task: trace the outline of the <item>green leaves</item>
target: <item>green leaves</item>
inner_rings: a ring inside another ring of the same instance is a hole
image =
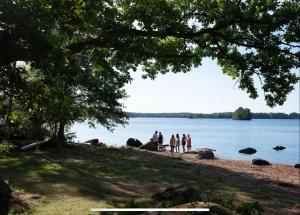
[[[90,1],[74,0],[54,1],[50,0],[38,1],[15,1],[3,0],[0,4],[0,65],[3,71],[13,62],[20,60],[30,62],[33,68],[39,69],[37,76],[48,89],[44,91],[53,94],[55,90],[62,96],[69,86],[72,92],[83,92],[86,97],[91,90],[94,94],[95,89],[103,87],[102,96],[111,96],[106,90],[121,90],[113,100],[120,97],[122,87],[131,80],[129,73],[141,68],[145,71],[143,76],[153,79],[160,73],[164,74],[168,72],[188,72],[191,68],[200,66],[202,59],[208,57],[217,60],[225,74],[238,81],[239,88],[246,91],[252,99],[258,96],[253,79],[257,76],[261,81],[266,101],[269,106],[282,105],[298,80],[299,76],[291,71],[300,67],[300,46],[299,42],[300,17],[300,6],[298,0],[279,1],[199,0],[192,1],[182,0],[146,0]],[[5,86],[6,79],[2,78],[0,82]],[[98,84],[90,79],[98,80],[102,85]],[[21,83],[15,87],[22,87]],[[79,111],[80,115],[85,112]]]

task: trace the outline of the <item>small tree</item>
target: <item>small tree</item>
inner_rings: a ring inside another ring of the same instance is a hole
[[[252,116],[251,118],[251,114],[250,109],[246,108],[245,109],[241,107],[240,107],[235,111],[233,112],[232,117],[233,120],[251,120]]]
[[[111,129],[117,124],[124,124],[127,118],[122,105],[119,100],[126,96],[125,92],[122,88],[124,84],[130,81],[130,77],[117,72],[107,65],[97,61],[93,57],[81,54],[70,58],[65,58],[62,56],[56,60],[52,59],[44,61],[42,64],[35,64],[28,70],[31,75],[27,78],[28,84],[28,88],[22,99],[20,100],[34,116],[40,116],[42,121],[45,121],[51,129],[54,137],[61,143],[65,142],[65,128],[76,121],[83,121],[88,120],[91,126],[95,122],[104,125],[107,129]]]

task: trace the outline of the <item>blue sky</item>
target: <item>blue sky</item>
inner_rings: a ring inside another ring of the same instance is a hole
[[[240,106],[250,108],[252,112],[283,112],[287,113],[294,112],[299,112],[299,83],[295,86],[295,90],[289,94],[288,98],[284,105],[271,108],[267,106],[261,89],[260,82],[256,80],[256,85],[259,89],[259,96],[256,100],[249,98],[247,93],[238,88],[238,84],[234,85],[236,81],[223,74],[217,63],[209,59],[204,59],[201,66],[185,74],[181,73],[176,74],[170,73],[163,75],[158,75],[155,80],[145,79],[141,79],[142,71],[132,73],[133,81],[124,88],[130,97],[123,101],[127,111],[134,112],[184,112],[207,113],[233,111]],[[299,76],[299,71],[296,71]]]

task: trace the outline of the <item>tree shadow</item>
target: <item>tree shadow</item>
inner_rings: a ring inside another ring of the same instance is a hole
[[[0,173],[14,185],[23,189],[27,192],[39,194],[48,198],[61,195],[77,196],[96,201],[104,201],[112,207],[132,207],[132,201],[140,201],[140,204],[134,204],[135,208],[146,205],[158,207],[159,203],[151,200],[151,196],[171,185],[184,184],[191,184],[203,193],[207,200],[217,199],[216,195],[227,200],[234,193],[245,195],[245,199],[234,199],[238,202],[253,200],[259,200],[263,201],[264,206],[274,211],[287,211],[291,208],[299,209],[299,197],[300,191],[299,187],[288,187],[278,186],[276,181],[267,181],[255,178],[252,174],[242,174],[220,167],[180,160],[162,155],[128,149],[98,148],[87,146],[76,146],[64,151],[59,151],[54,149],[40,152],[19,153],[6,159],[0,159]]]

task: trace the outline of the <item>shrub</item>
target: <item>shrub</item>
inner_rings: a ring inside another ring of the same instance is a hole
[[[3,155],[7,154],[13,150],[14,149],[14,145],[5,140],[4,139],[1,143],[0,141],[0,155],[4,154]]]

